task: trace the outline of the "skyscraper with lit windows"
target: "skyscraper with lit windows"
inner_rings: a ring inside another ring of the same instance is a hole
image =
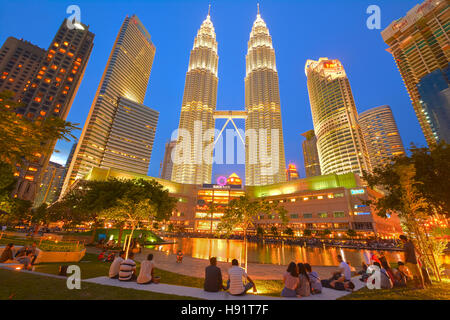
[[[323,175],[334,174],[343,174],[351,172],[362,175],[363,171],[371,171],[367,150],[361,129],[358,123],[358,116],[350,84],[342,63],[335,59],[321,58],[317,61],[308,60],[305,69],[315,133],[317,137],[317,142],[321,171]]]
[[[391,109],[388,105],[372,108],[359,114],[359,123],[361,127],[366,144],[372,169],[389,163],[392,157],[405,155],[404,147]]]
[[[33,76],[29,79],[17,101],[23,105],[17,109],[17,113],[33,121],[39,121],[51,117],[66,119],[84,75],[85,70],[93,47],[94,34],[89,31],[89,26],[81,23],[77,23],[70,27],[65,19],[61,25],[46,53],[41,59],[39,66]],[[40,181],[44,174],[54,148],[57,141],[47,141],[40,152],[35,154],[35,159],[18,167],[19,178],[13,195],[21,199],[33,201],[38,191]]]
[[[218,78],[218,45],[214,28],[209,12],[197,33],[191,53],[186,78],[178,131],[177,143],[174,154],[174,161],[171,178],[176,182],[188,184],[203,184],[211,182],[212,170],[212,158],[213,150],[208,148],[214,141],[214,135],[204,138],[204,133],[211,132],[215,129],[214,111],[216,110]]]
[[[267,185],[286,181],[285,168],[285,159],[281,112],[280,105],[279,82],[276,64],[275,52],[272,43],[272,39],[267,26],[260,14],[258,4],[258,13],[250,34],[246,59],[245,102],[247,117],[245,126],[246,130],[246,185],[251,186]],[[255,136],[250,135],[253,131]]]
[[[150,35],[136,15],[126,17],[119,31],[83,130],[65,180],[62,193],[76,180],[82,178],[94,167],[115,168],[140,173],[147,173],[158,116],[156,112],[143,105],[149,80],[156,49],[151,40]]]
[[[320,176],[321,172],[318,152],[317,147],[317,138],[313,129],[302,134],[306,139],[302,144],[303,155],[306,177]]]
[[[448,0],[427,0],[411,9],[406,16],[393,22],[381,33],[384,40],[389,47],[388,51],[392,54],[399,70],[411,99],[416,114],[427,142],[431,146],[441,141],[450,142],[450,39],[449,35],[450,23],[450,8]]]

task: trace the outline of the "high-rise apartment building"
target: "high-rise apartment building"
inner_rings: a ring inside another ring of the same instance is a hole
[[[146,175],[148,173],[151,155],[155,137],[159,114],[160,113],[148,107],[125,98],[121,97],[118,101],[117,109],[114,115],[112,125],[108,137],[101,166],[103,167],[114,168]]]
[[[411,99],[416,114],[427,142],[430,146],[440,141],[450,142],[450,40],[449,36],[450,28],[450,8],[448,0],[428,0],[412,8],[406,16],[393,22],[381,33],[384,40],[389,47],[389,51],[393,56],[397,65]]]
[[[50,161],[45,170],[41,179],[39,188],[34,202],[34,206],[37,207],[44,203],[51,204],[57,200],[60,194],[65,174],[66,168],[60,164],[56,163]]]
[[[0,49],[0,92],[7,90],[13,92],[15,95],[14,100],[19,99],[25,88],[32,78],[38,71],[41,63],[46,53],[46,51],[34,45],[27,41],[17,39],[13,37],[9,37]]]
[[[306,139],[302,144],[305,172],[307,178],[315,176],[320,176],[321,172],[318,152],[317,147],[317,138],[313,129],[302,134]]]
[[[218,71],[218,45],[214,27],[209,13],[203,22],[195,38],[193,48],[190,54],[190,59],[186,78],[178,131],[177,144],[174,155],[174,163],[171,177],[173,181],[188,184],[203,184],[211,182],[212,170],[212,158],[213,150],[209,147],[214,141],[214,134],[207,134],[213,132],[215,126],[214,113],[217,101]]]
[[[305,69],[315,133],[317,137],[317,145],[322,175],[335,174],[343,174],[351,172],[362,175],[363,171],[371,171],[367,151],[361,130],[358,123],[358,116],[350,84],[343,66],[339,60],[331,60],[327,58],[321,58],[317,61],[308,60]]]
[[[163,179],[167,180],[171,180],[172,178],[173,163],[172,156],[173,151],[176,145],[176,141],[171,141],[166,143],[164,157],[161,168],[161,173],[160,177]]]
[[[363,133],[364,138],[367,148],[371,167],[374,168],[388,164],[392,157],[405,155],[404,147],[391,109],[388,105],[373,108],[359,114],[359,123]]]
[[[279,84],[275,55],[271,36],[265,22],[261,17],[258,5],[258,13],[250,34],[246,59],[245,102],[247,117],[245,126],[246,130],[246,185],[251,186],[267,185],[286,181],[285,168],[285,157],[280,103]]]
[[[142,105],[145,97],[156,49],[151,40],[150,35],[136,15],[126,17],[119,31],[81,135],[64,183],[62,194],[75,180],[83,178],[93,167],[100,167],[132,170],[133,172],[142,173],[148,168],[157,119],[157,113]]]
[[[66,119],[84,74],[93,46],[94,34],[90,32],[88,26],[80,23],[76,23],[73,27],[69,27],[66,20],[64,20],[55,36],[46,53],[40,62],[37,72],[28,80],[18,101],[22,106],[17,109],[18,113],[27,118],[34,121],[42,120],[48,117],[54,117]],[[34,201],[43,174],[53,151],[56,141],[48,141],[43,147],[41,152],[35,154],[35,159],[18,167],[19,175],[18,183],[13,194],[21,199]]]

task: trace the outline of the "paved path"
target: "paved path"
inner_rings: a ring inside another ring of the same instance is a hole
[[[158,284],[140,285],[135,282],[122,282],[116,279],[111,279],[107,277],[90,278],[82,281],[104,285],[152,292],[182,296],[208,300],[335,300],[346,295],[350,294],[350,292],[333,290],[333,289],[324,288],[321,294],[298,298],[290,298],[272,297],[260,295],[256,295],[251,293],[244,296],[232,296],[226,292],[210,293],[198,288],[164,284]],[[359,290],[365,285],[355,277],[352,279],[355,285],[355,290]]]
[[[160,269],[188,276],[200,278],[204,278],[205,267],[209,265],[209,260],[193,258],[189,256],[184,256],[182,263],[176,263],[176,255],[154,250],[145,249],[145,252],[140,254],[136,254],[134,260],[142,262],[141,261],[145,260],[148,253],[154,253],[154,258],[155,266]],[[248,263],[248,273],[253,280],[282,280],[284,272],[286,271],[287,266],[274,265],[270,264],[262,264]],[[322,279],[331,278],[332,273],[336,271],[338,267],[318,266],[313,266],[313,270],[317,272]],[[226,275],[231,263],[221,262],[217,262],[218,267],[222,269],[222,273]],[[86,252],[98,254],[100,250],[96,248],[88,247]]]

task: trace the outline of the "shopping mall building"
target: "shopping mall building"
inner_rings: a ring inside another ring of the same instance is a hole
[[[257,225],[269,230],[274,226],[280,231],[289,226],[296,235],[302,235],[304,230],[318,231],[323,230],[330,230],[332,237],[344,236],[348,228],[356,231],[359,237],[376,237],[388,238],[397,236],[402,233],[399,218],[395,214],[387,218],[380,218],[371,207],[364,205],[364,201],[382,196],[379,192],[364,186],[358,175],[352,173],[340,175],[327,175],[294,180],[273,185],[253,187],[243,186],[240,178],[234,174],[227,178],[222,179],[219,184],[197,185],[189,185],[118,170],[111,169],[93,168],[90,173],[86,176],[86,180],[106,180],[110,178],[125,179],[154,179],[165,187],[171,195],[179,200],[170,222],[177,227],[186,231],[205,232],[210,232],[215,230],[223,214],[223,210],[230,200],[241,197],[247,193],[251,198],[264,199],[270,202],[277,202],[288,210],[289,223],[284,228],[276,215],[260,215],[256,220]],[[212,215],[207,211],[211,202],[217,205],[217,210]]]

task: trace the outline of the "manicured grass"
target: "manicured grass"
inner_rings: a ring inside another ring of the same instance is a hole
[[[110,263],[97,261],[97,255],[88,253],[79,263],[65,263],[68,264],[74,264],[80,266],[82,279],[86,279],[104,276],[107,276],[109,271]],[[204,283],[204,279],[179,274],[155,268],[155,275],[160,276],[161,278],[161,283],[198,288],[203,288]],[[282,281],[272,280],[255,280],[258,289],[261,295],[275,296],[279,296],[283,287]],[[50,263],[48,264],[40,264],[35,266],[35,271],[58,275],[59,267],[63,263]],[[136,264],[139,270],[139,263]]]
[[[80,290],[68,290],[65,279],[58,279],[8,270],[0,269],[0,277],[1,281],[0,292],[0,300],[95,300],[164,300],[191,299],[193,298],[162,294],[144,291],[114,287],[82,282]]]
[[[422,290],[415,289],[412,285],[405,288],[396,288],[388,290],[370,290],[367,288],[362,289],[344,297],[340,298],[340,300],[450,300],[450,280],[445,279],[440,283],[434,281],[432,286]]]

